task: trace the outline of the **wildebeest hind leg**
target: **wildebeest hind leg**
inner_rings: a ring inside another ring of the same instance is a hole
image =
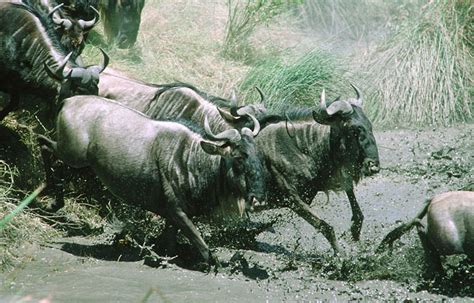
[[[362,224],[363,224],[364,216],[358,203],[354,193],[353,188],[350,188],[352,189],[346,191],[347,196],[349,200],[352,212],[352,216],[351,220],[352,222],[351,231],[352,237],[354,241],[359,241],[361,232]]]
[[[54,156],[53,156],[56,150],[57,143],[42,135],[38,135],[38,141],[40,145],[41,154],[43,161],[45,171],[47,188],[54,192],[55,198],[54,202],[48,207],[47,211],[55,212],[60,209],[64,206],[64,182],[62,174],[63,170],[63,167],[59,167],[57,170],[53,169]]]
[[[434,276],[443,272],[443,268],[441,262],[441,258],[439,254],[434,247],[428,237],[425,230],[424,226],[418,223],[417,227],[417,231],[423,247],[425,256],[426,266],[424,277],[430,279],[434,277]]]
[[[342,251],[338,245],[333,227],[323,220],[318,217],[310,208],[307,204],[302,201],[298,199],[298,201],[291,203],[290,206],[291,209],[315,228],[321,231],[321,232],[329,242],[335,253],[336,254],[342,254]]]

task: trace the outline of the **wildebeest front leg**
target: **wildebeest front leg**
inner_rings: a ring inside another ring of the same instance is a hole
[[[342,252],[337,242],[335,234],[333,227],[323,220],[318,217],[310,208],[307,204],[302,201],[302,200],[298,198],[294,200],[297,200],[290,204],[290,208],[301,217],[304,219],[316,229],[320,230],[321,232],[329,242],[335,253],[336,254],[341,254]]]
[[[193,246],[198,249],[199,252],[204,260],[212,265],[216,261],[212,257],[209,249],[207,245],[203,239],[200,233],[182,209],[178,208],[172,213],[170,218],[172,222],[171,223],[178,227],[190,241]]]
[[[48,210],[49,211],[55,212],[60,209],[64,206],[64,183],[62,174],[63,170],[62,167],[56,170],[53,169],[53,157],[57,146],[56,142],[51,140],[44,136],[39,135],[38,140],[39,143],[45,171],[47,188],[51,189],[55,195],[55,200],[50,206]]]
[[[352,237],[354,241],[359,241],[361,232],[362,225],[364,218],[364,216],[359,205],[355,196],[353,188],[352,188],[348,190],[347,189],[346,193],[349,200],[352,212],[352,216],[351,221],[352,222],[351,231]]]

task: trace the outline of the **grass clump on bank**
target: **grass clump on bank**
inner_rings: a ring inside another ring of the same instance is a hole
[[[472,35],[474,28],[473,6],[470,1],[439,1],[431,2],[424,7],[421,16],[405,23],[396,34],[378,48],[365,65],[368,73],[366,79],[372,90],[368,100],[370,104],[369,113],[375,123],[383,126],[406,125],[424,126],[429,125],[448,125],[458,122],[468,122],[473,120],[474,111],[472,101],[474,96],[473,84],[474,68]]]
[[[243,100],[255,100],[255,87],[259,87],[263,92],[265,96],[265,104],[269,109],[276,110],[286,109],[290,106],[297,105],[314,105],[315,102],[319,103],[319,95],[322,89],[325,89],[330,98],[335,98],[345,91],[345,88],[349,87],[349,83],[345,76],[345,70],[341,61],[333,55],[321,50],[315,49],[294,60],[285,61],[282,57],[270,57],[259,62],[247,73],[246,77],[240,84],[240,89]]]
[[[0,271],[4,271],[13,267],[17,262],[21,260],[21,254],[25,253],[25,247],[31,244],[43,242],[55,233],[54,229],[29,211],[20,211],[11,220],[0,227],[0,246],[2,249],[0,252]],[[0,219],[5,218],[16,210],[20,201],[17,197],[20,193],[15,190],[13,182],[14,176],[17,172],[10,167],[6,162],[0,160]]]

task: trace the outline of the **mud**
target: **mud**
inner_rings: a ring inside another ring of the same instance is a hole
[[[383,168],[380,174],[362,181],[356,188],[356,195],[365,216],[361,239],[357,244],[350,239],[351,212],[345,194],[330,194],[329,201],[324,194],[317,195],[312,207],[321,217],[334,226],[339,241],[345,252],[345,256],[334,256],[325,238],[304,221],[286,209],[269,210],[250,215],[252,222],[261,223],[253,230],[247,226],[239,230],[219,230],[222,235],[216,236],[216,230],[203,224],[199,225],[222,264],[218,271],[202,272],[188,269],[178,262],[146,253],[147,248],[124,244],[125,240],[113,241],[103,233],[55,239],[41,247],[24,248],[23,253],[30,258],[22,266],[1,276],[0,301],[15,302],[22,299],[33,302],[46,298],[53,302],[268,302],[363,301],[437,301],[474,302],[474,267],[462,257],[449,257],[445,262],[446,275],[434,281],[424,279],[423,253],[415,231],[403,236],[395,245],[394,250],[375,253],[376,247],[386,233],[399,223],[413,217],[427,198],[437,193],[464,188],[472,189],[474,181],[474,125],[463,125],[455,128],[422,130],[396,130],[376,133]],[[184,250],[190,247],[183,244]]]

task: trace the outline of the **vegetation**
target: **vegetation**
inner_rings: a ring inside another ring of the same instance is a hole
[[[473,83],[474,76],[473,45],[472,39],[474,30],[474,22],[473,5],[471,1],[432,1],[425,6],[419,18],[413,19],[403,24],[398,32],[379,47],[363,67],[366,71],[365,78],[371,89],[369,97],[369,113],[376,124],[385,126],[396,125],[447,125],[457,122],[472,121],[474,114],[472,101],[474,96]]]
[[[239,88],[243,95],[243,100],[257,100],[254,96],[256,87],[260,88],[264,93],[265,97],[265,105],[272,110],[278,110],[297,105],[313,106],[315,103],[319,103],[319,95],[323,87],[328,93],[329,97],[335,98],[349,86],[348,81],[345,76],[346,72],[342,61],[335,56],[325,51],[316,49],[293,60],[286,61],[280,57],[269,57],[257,63],[250,69],[245,78],[241,83]]]

